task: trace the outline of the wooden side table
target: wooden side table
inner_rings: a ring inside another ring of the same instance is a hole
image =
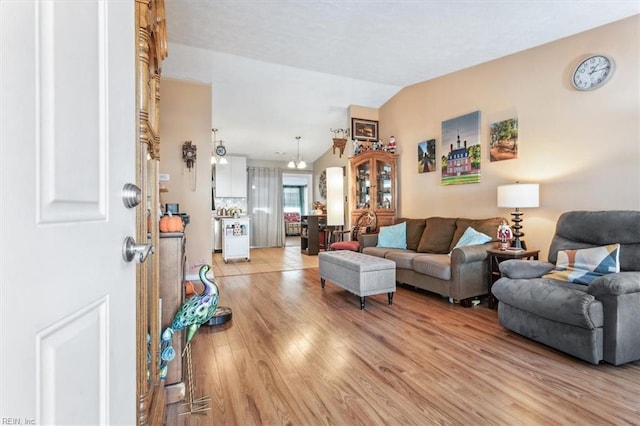
[[[491,309],[496,309],[498,305],[498,301],[492,293],[492,286],[501,276],[499,268],[499,263],[503,262],[503,261],[512,259],[527,260],[539,260],[539,250],[526,250],[517,252],[508,250],[491,249],[487,250],[489,263],[489,275],[488,298],[488,307]]]

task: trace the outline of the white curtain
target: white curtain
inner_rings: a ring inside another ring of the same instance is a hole
[[[284,227],[282,205],[282,194],[283,190],[281,169],[271,168],[248,167],[248,210],[251,217],[251,223],[250,246],[255,247],[279,247],[284,246]]]

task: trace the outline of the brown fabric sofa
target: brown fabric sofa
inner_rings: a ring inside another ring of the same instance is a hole
[[[448,298],[450,302],[458,301],[468,307],[472,298],[488,294],[487,249],[497,247],[496,233],[499,223],[506,219],[499,217],[480,219],[432,217],[424,219],[399,219],[397,223],[406,222],[407,232],[407,249],[377,247],[378,234],[366,234],[358,236],[363,253],[392,260],[396,263],[396,281],[436,293]],[[454,248],[468,227],[492,237],[491,243]]]

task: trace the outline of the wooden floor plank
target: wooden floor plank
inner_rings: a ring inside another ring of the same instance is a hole
[[[193,340],[194,395],[210,394],[213,408],[205,414],[178,416],[179,407],[175,403],[167,409],[167,425],[316,425],[428,424],[533,425],[596,424],[627,425],[640,424],[640,361],[618,367],[605,364],[594,366],[505,330],[498,322],[496,312],[483,305],[468,309],[450,303],[436,295],[400,286],[391,305],[387,305],[386,295],[367,297],[366,310],[360,310],[357,297],[330,283],[321,289],[317,267],[301,270],[218,277],[221,305],[233,308],[233,320],[224,326],[203,327]]]

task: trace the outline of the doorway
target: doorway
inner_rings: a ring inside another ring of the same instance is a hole
[[[300,222],[301,216],[308,214],[312,197],[311,191],[312,185],[312,173],[283,173],[283,194],[282,198],[283,206],[283,219],[285,226],[285,246],[300,246]]]

